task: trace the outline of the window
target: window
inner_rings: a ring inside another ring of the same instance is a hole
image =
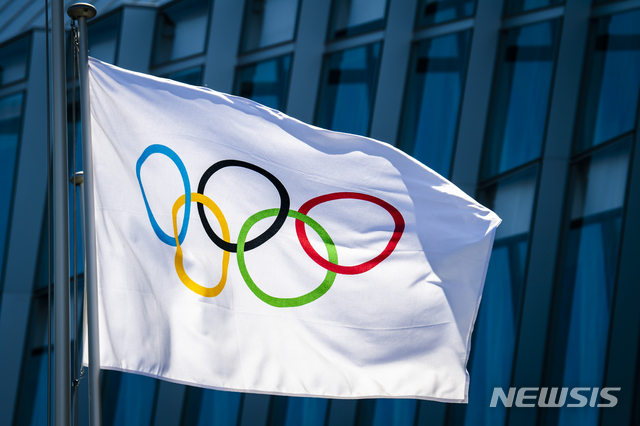
[[[486,277],[482,299],[473,337],[472,352],[468,366],[469,371],[473,378],[470,383],[469,398],[464,424],[469,426],[494,425],[505,425],[507,408],[500,404],[496,407],[489,407],[494,387],[509,388],[524,287],[526,265],[528,257],[528,244],[537,183],[538,167],[534,166],[504,179],[479,191],[479,201],[496,212],[504,220],[497,231]]]
[[[640,91],[640,20],[640,10],[608,16],[593,22],[587,49],[589,55],[583,79],[582,97],[579,103],[579,124],[576,129],[577,141],[575,151],[579,152],[625,134],[634,129]]]
[[[30,37],[26,36],[10,44],[0,48],[0,86],[4,86],[13,83],[25,80],[27,76],[27,66],[29,54],[30,42]]]
[[[413,426],[415,422],[416,409],[417,405],[417,400],[396,399],[377,399],[375,402],[375,407],[373,413],[373,417],[372,426]]]
[[[106,426],[133,426],[150,425],[155,407],[155,400],[157,384],[157,379],[140,375],[110,370],[106,370],[102,375],[103,397],[103,421]]]
[[[196,55],[204,53],[209,22],[210,0],[183,0],[162,9],[158,15],[155,33],[155,42],[152,63],[158,65]]]
[[[482,178],[489,178],[535,159],[539,158],[546,129],[547,113],[553,74],[559,26],[559,20],[554,20],[526,26],[504,32],[502,36],[498,54],[499,62],[494,80],[494,86],[483,159]]]
[[[329,32],[329,39],[331,40],[363,33],[384,28],[387,5],[387,0],[334,0],[333,2]]]
[[[120,29],[122,13],[117,13],[109,17],[88,25],[88,35],[89,55],[104,62],[116,64]]]
[[[241,45],[241,51],[245,52],[270,46],[294,40],[298,12],[299,0],[247,0],[245,7],[245,11],[243,29],[243,35]]]
[[[507,0],[505,4],[505,15],[512,15],[533,10],[537,9],[556,5],[560,4],[564,2],[564,0]]]
[[[284,426],[324,426],[328,405],[328,399],[294,397],[289,397],[286,409],[286,422],[284,422]]]
[[[620,241],[623,211],[631,146],[631,138],[596,152],[585,159],[575,162],[571,168],[569,200],[565,230],[563,256],[558,273],[554,298],[554,327],[550,331],[550,350],[548,354],[547,385],[559,387],[603,387],[605,364]],[[559,409],[545,410],[545,424],[571,425],[598,425],[599,408],[587,406],[578,410],[566,406]]]
[[[168,74],[164,77],[183,83],[192,85],[197,86],[201,85],[203,71],[201,66],[197,67]]]
[[[19,387],[14,424],[37,426],[47,424],[48,340],[48,302],[47,293],[36,287],[31,304],[27,343],[22,363],[21,381]],[[78,303],[76,307],[78,315],[75,319],[75,328],[76,336],[80,336],[82,328],[82,309],[84,292],[84,281],[79,279],[78,288]],[[46,256],[46,233],[42,233],[40,253],[44,252],[45,262],[40,261],[38,270],[36,275],[46,280],[47,269]],[[54,341],[52,341],[51,352],[51,391],[53,396],[54,389],[53,376],[54,362]],[[85,379],[80,381],[81,392],[87,390],[87,380],[85,375]],[[70,354],[73,367],[74,360],[73,339]],[[74,304],[72,300],[70,307],[73,321]],[[52,322],[52,338],[55,338],[54,326]],[[54,319],[53,312],[53,298],[51,304],[52,319]],[[70,331],[72,340],[74,334]]]
[[[186,401],[183,411],[183,419],[182,424],[185,426],[204,426],[208,425],[231,426],[236,426],[238,423],[238,418],[242,403],[243,394],[234,392],[228,392],[192,387],[187,387]]]
[[[14,188],[22,120],[22,111],[24,94],[22,92],[15,94],[0,98],[0,267],[3,267],[4,263],[6,245],[8,245],[9,229]],[[2,275],[2,268],[0,268],[0,278]]]
[[[31,308],[29,326],[28,341],[25,355],[23,361],[20,387],[15,417],[15,424],[24,425],[38,425],[47,424],[47,409],[48,337],[47,328],[48,324],[47,311],[47,297],[46,292],[44,295],[33,299]],[[51,354],[53,364],[54,352],[52,344]],[[51,391],[53,392],[53,382]]]
[[[449,177],[457,131],[458,119],[470,39],[470,31],[457,33],[425,40],[413,46],[399,139],[399,148],[411,155],[445,177]]]
[[[418,10],[416,18],[416,27],[423,27],[438,24],[444,22],[472,16],[475,8],[475,0],[419,0]]]
[[[291,59],[291,55],[286,55],[277,58],[271,59],[239,68],[236,75],[234,94],[251,99],[266,106],[279,110],[284,110],[288,85],[289,74]]]
[[[336,131],[364,135],[368,134],[374,96],[381,46],[380,42],[354,48],[332,54],[326,57],[323,66],[318,105],[316,112],[315,124],[321,127]]]

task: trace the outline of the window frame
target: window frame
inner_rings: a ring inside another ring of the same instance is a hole
[[[377,90],[379,82],[380,72],[380,68],[382,61],[382,57],[384,53],[384,37],[383,39],[374,41],[369,41],[363,44],[358,44],[354,46],[350,46],[337,50],[333,50],[325,51],[322,57],[321,67],[319,82],[317,91],[312,124],[315,126],[320,126],[318,123],[318,117],[321,101],[321,97],[324,85],[324,70],[326,61],[330,60],[331,56],[335,54],[344,52],[353,49],[370,46],[379,43],[380,45],[380,49],[375,77],[375,83],[371,92],[371,102],[368,122],[366,134],[361,136],[370,137],[373,119],[373,115],[377,98]]]
[[[157,8],[152,36],[153,37],[152,42],[148,69],[152,72],[160,68],[199,57],[205,58],[208,53],[210,33],[212,22],[212,17],[214,10],[214,0],[205,0],[208,4],[207,23],[205,31],[205,38],[202,52],[162,62],[156,62],[157,32],[158,34],[161,17],[165,10],[169,9],[183,2],[189,1],[191,0],[173,0]]]
[[[242,56],[249,55],[283,46],[283,45],[292,44],[296,42],[298,34],[302,2],[302,0],[295,0],[297,3],[297,8],[292,39],[279,42],[265,46],[243,50],[246,39],[245,28],[247,24],[248,4],[254,0],[245,0],[244,3],[242,16],[240,37],[238,47],[237,56]],[[235,76],[234,78],[234,86],[235,84]],[[242,65],[248,65],[247,63]]]

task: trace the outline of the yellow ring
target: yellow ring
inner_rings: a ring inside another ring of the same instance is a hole
[[[178,211],[185,203],[186,195],[181,195],[174,204],[172,211],[174,235],[176,243],[175,265],[177,274],[185,286],[194,292],[205,297],[215,297],[223,290],[226,283],[230,253],[227,251],[223,251],[222,268],[222,275],[218,284],[213,287],[205,287],[198,284],[191,279],[185,271],[183,263],[183,253],[179,242],[177,224],[177,215]],[[230,235],[228,225],[224,216],[218,206],[209,198],[202,194],[196,193],[191,193],[191,201],[200,203],[207,207],[214,213],[220,224],[224,241],[230,242]]]

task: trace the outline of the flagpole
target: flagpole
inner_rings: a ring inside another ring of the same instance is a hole
[[[81,94],[82,139],[83,147],[83,171],[85,235],[85,289],[87,297],[88,346],[89,364],[88,368],[89,376],[90,426],[101,426],[100,368],[98,316],[96,250],[93,181],[93,161],[91,135],[91,127],[90,98],[88,74],[88,54],[87,21],[95,16],[97,12],[94,6],[86,3],[76,3],[68,8],[67,12],[70,17],[78,21],[79,38],[79,70]]]
[[[69,292],[70,288],[69,263],[68,194],[67,141],[66,67],[65,56],[64,6],[63,0],[52,0],[51,6],[52,48],[52,105],[53,149],[52,153],[53,171],[52,181],[53,185],[54,264],[54,394],[54,426],[68,426],[70,422],[70,386],[71,382],[70,369],[70,332],[69,328],[70,312]]]

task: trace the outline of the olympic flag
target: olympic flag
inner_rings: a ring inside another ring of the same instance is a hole
[[[101,368],[125,371],[208,388],[261,393],[339,398],[394,397],[466,402],[469,378],[466,369],[473,326],[478,308],[498,217],[437,174],[392,146],[364,137],[338,133],[311,126],[249,100],[125,70],[90,59],[90,84],[96,223]]]

